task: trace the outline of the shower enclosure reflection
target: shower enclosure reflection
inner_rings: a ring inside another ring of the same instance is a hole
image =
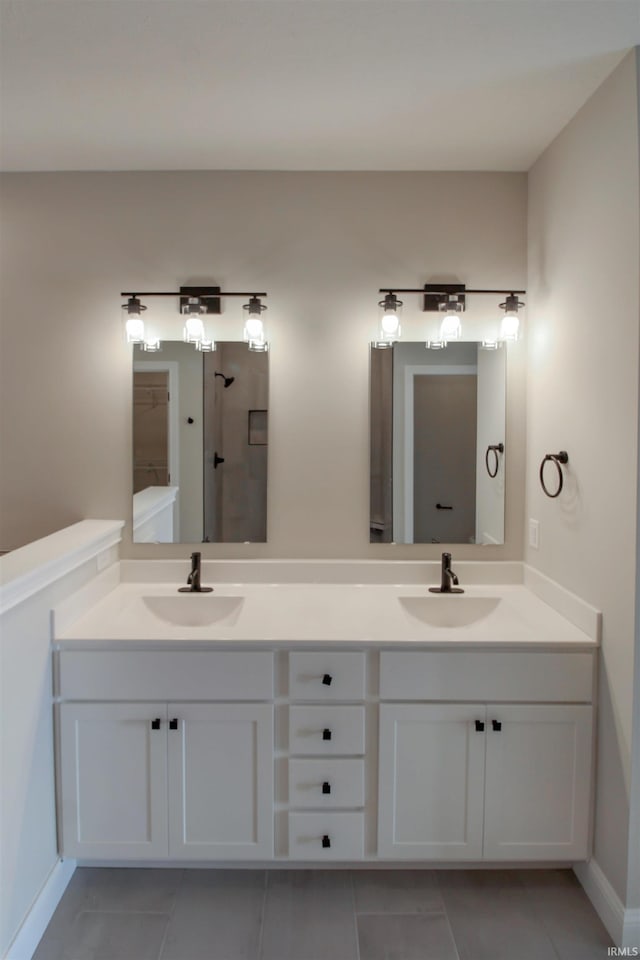
[[[485,350],[478,342],[451,342],[442,350],[426,350],[424,343],[401,342],[388,349],[371,348],[370,437],[370,542],[425,543],[504,543],[504,454],[492,454],[491,477],[485,462],[487,447],[505,443],[505,349]]]
[[[218,342],[216,352],[199,352],[190,344],[163,341],[161,353],[149,354],[135,346],[133,356],[133,484],[134,542],[266,542],[268,378],[268,353],[250,352],[244,342]]]

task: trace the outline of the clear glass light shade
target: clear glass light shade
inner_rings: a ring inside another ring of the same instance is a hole
[[[500,338],[501,340],[509,342],[517,341],[519,337],[520,322],[517,310],[507,310],[504,315],[501,323]]]
[[[144,322],[140,314],[134,313],[128,313],[126,321],[126,339],[128,343],[139,344],[144,342]]]
[[[500,345],[498,341],[494,339],[484,339],[481,343],[481,349],[493,351],[498,349]]]
[[[149,336],[144,341],[142,344],[142,349],[146,352],[161,352],[161,341],[157,338]]]
[[[253,352],[266,352],[268,349],[268,344],[266,338],[262,314],[267,308],[263,305],[258,297],[252,296],[247,304],[242,308],[248,312],[245,320],[243,336],[248,345],[248,349]]]
[[[402,301],[398,300],[394,294],[387,294],[384,299],[379,302],[379,331],[378,336],[375,342],[376,347],[381,348],[387,347],[392,345],[400,338],[401,332],[400,320],[402,311]]]
[[[446,348],[446,341],[441,340],[431,340],[427,341],[425,345],[427,349],[436,350],[440,350]]]
[[[214,340],[204,337],[195,344],[196,349],[205,352],[212,352],[216,350],[216,344]]]

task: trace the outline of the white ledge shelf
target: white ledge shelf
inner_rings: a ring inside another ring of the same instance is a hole
[[[20,548],[0,558],[0,615],[88,561],[121,542],[124,521],[87,519],[79,522]]]

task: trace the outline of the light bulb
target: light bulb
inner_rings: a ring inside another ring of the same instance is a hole
[[[204,325],[199,315],[195,314],[188,314],[185,320],[184,331],[184,341],[191,343],[197,343],[204,338]]]
[[[126,323],[126,338],[128,343],[144,343],[144,322],[139,314],[132,314],[134,313],[128,315]]]
[[[441,323],[440,332],[440,340],[447,342],[451,340],[460,339],[461,335],[461,323],[458,313],[454,311],[448,311],[444,316]]]
[[[506,311],[502,320],[500,338],[502,340],[512,342],[518,340],[519,330],[519,318],[517,310],[509,310]]]
[[[390,311],[383,314],[381,321],[382,332],[385,334],[394,334],[398,333],[399,321],[398,314],[394,311]]]
[[[259,314],[249,313],[245,322],[245,339],[249,341],[254,340],[264,340],[264,324]]]

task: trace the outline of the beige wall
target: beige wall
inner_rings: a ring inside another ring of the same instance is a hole
[[[529,178],[529,246],[527,403],[527,516],[539,520],[539,550],[526,549],[526,561],[603,611],[603,644],[600,664],[595,858],[623,901],[626,893],[629,819],[634,644],[638,395],[639,265],[638,123],[635,55],[630,54],[534,165]],[[569,451],[566,488],[557,500],[545,498],[538,483],[537,468],[543,454],[562,449]]]
[[[130,518],[131,360],[123,339],[119,291],[176,289],[181,283],[214,281],[229,289],[269,291],[270,389],[268,544],[203,546],[205,556],[340,557],[437,557],[440,546],[369,545],[368,343],[376,331],[379,286],[417,286],[431,279],[458,279],[476,287],[526,286],[526,178],[525,174],[405,173],[188,173],[8,174],[3,177],[2,317],[6,327],[2,356],[2,400],[3,472],[0,546],[11,547],[35,539],[83,517]],[[522,554],[524,422],[524,349],[518,344],[510,359],[506,546],[493,548],[456,547],[456,556],[518,559]],[[490,327],[497,330],[497,298],[474,298],[465,319],[467,335],[481,338]],[[418,297],[406,297],[402,332],[410,339],[423,339],[425,318],[437,329],[437,317],[420,313]],[[149,300],[146,318],[176,335],[180,322],[173,301]],[[223,339],[242,339],[241,302],[229,299],[220,323]],[[183,546],[124,545],[125,556],[186,556]]]

